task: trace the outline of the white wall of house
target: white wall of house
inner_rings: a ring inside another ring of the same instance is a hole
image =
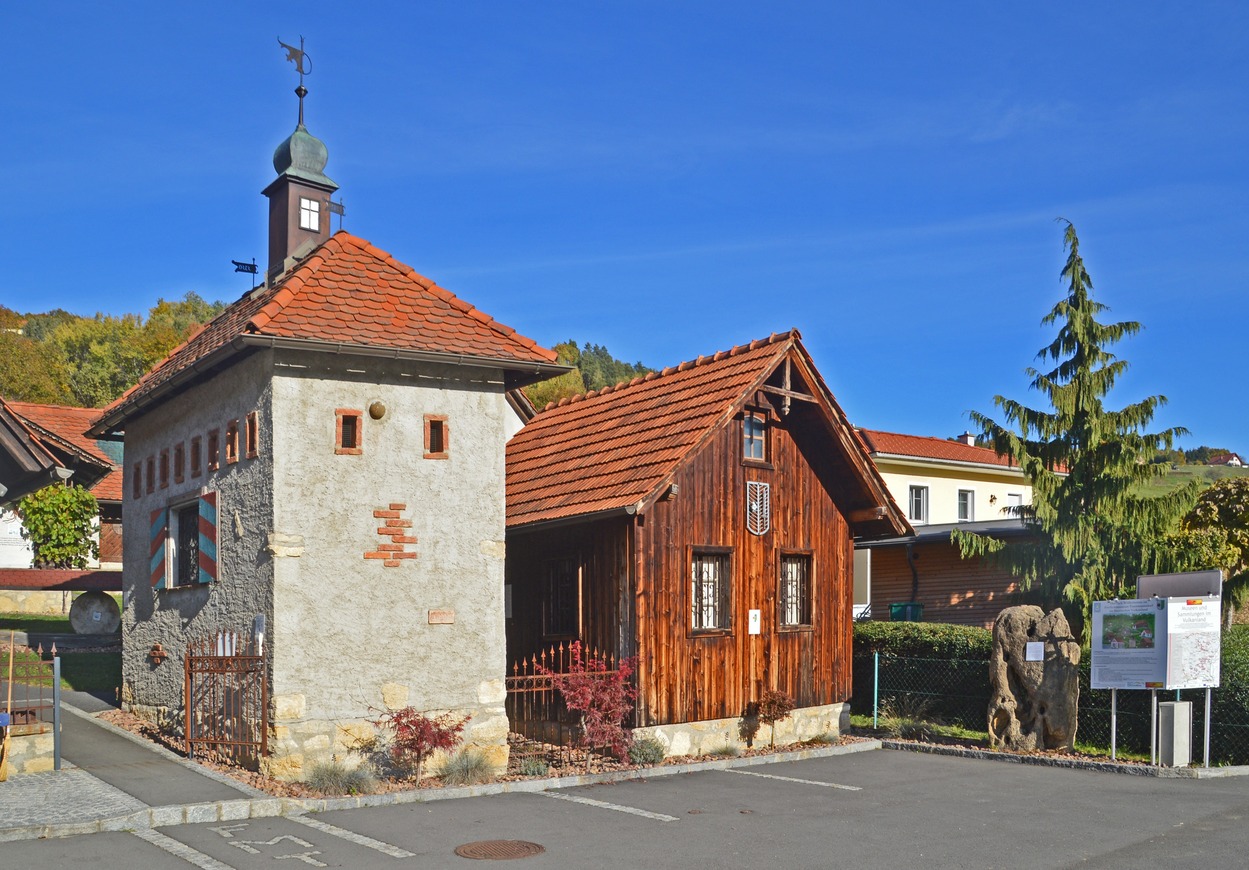
[[[1014,503],[1031,504],[1031,485],[1020,471],[981,465],[911,461],[876,458],[877,467],[895,500],[907,515],[913,525],[954,523],[962,521],[984,521],[1004,518],[1003,508]],[[912,488],[924,489],[927,509],[925,517],[916,515]],[[960,517],[960,502],[969,508]]]

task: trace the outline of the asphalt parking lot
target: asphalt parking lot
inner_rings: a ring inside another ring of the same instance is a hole
[[[726,771],[711,771],[535,794],[516,794],[325,813],[300,819],[279,818],[168,827],[138,834],[120,833],[4,844],[1,863],[4,867],[85,865],[94,868],[282,868],[308,866],[365,868],[474,866],[452,850],[467,842],[522,839],[545,847],[542,854],[505,863],[520,867],[722,867],[726,868],[933,867],[1015,868],[1171,866],[1176,867],[1244,866],[1249,845],[1249,778],[1194,780],[1152,778],[880,750],[873,752]]]

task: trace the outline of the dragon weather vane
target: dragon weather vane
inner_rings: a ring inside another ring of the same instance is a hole
[[[304,124],[304,101],[307,91],[303,83],[304,76],[311,73],[311,59],[304,50],[304,38],[301,34],[299,49],[278,39],[279,45],[286,50],[287,55],[286,60],[293,62],[299,74],[299,84],[295,92],[299,98],[299,126]]]

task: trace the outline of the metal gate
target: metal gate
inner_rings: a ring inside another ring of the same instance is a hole
[[[242,766],[257,769],[260,757],[268,754],[268,705],[266,668],[262,642],[244,638],[234,632],[219,632],[216,637],[190,643],[185,660],[185,738],[187,755],[193,759],[197,750],[204,754],[224,757]]]

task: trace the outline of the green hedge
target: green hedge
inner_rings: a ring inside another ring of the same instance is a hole
[[[976,627],[937,623],[865,621],[853,624],[853,649],[855,656],[877,652],[900,657],[988,660],[992,649],[992,634],[990,630]]]

